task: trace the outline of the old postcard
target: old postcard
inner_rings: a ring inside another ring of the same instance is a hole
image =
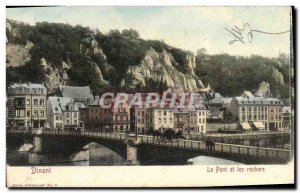
[[[152,7],[59,6],[55,7],[6,7],[6,169],[7,187],[13,188],[102,187],[202,187],[285,184],[294,184],[294,131],[295,127],[294,110],[294,96],[293,7],[286,6],[204,7],[195,6],[185,7],[160,6]]]

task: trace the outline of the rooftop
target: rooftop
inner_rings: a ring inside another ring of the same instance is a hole
[[[43,84],[29,83],[25,83],[21,84],[19,83],[15,83],[10,86],[12,88],[16,88],[20,87],[25,88],[41,88],[45,89],[45,86]]]
[[[260,104],[277,105],[281,105],[283,104],[281,100],[277,98],[271,98],[255,97],[249,97],[251,98],[245,97],[235,97],[235,98],[238,102],[240,104]]]
[[[85,107],[84,103],[80,102],[73,102],[75,101],[71,98],[67,97],[49,97],[48,101],[49,100],[54,113],[58,114],[62,114],[63,111],[79,111],[78,107],[79,108],[81,108]]]
[[[84,99],[93,99],[93,95],[92,94],[89,86],[80,87],[70,86],[59,86],[59,89],[63,97],[77,98]]]

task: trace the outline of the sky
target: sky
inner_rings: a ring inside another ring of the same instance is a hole
[[[59,23],[68,23],[72,25],[77,25],[88,26],[94,29],[98,28],[101,32],[106,33],[113,28],[121,30],[130,28],[138,30],[142,39],[153,39],[162,40],[169,45],[194,52],[201,48],[205,48],[208,54],[217,54],[226,53],[232,55],[248,56],[253,55],[260,55],[270,57],[277,57],[279,52],[290,53],[290,32],[276,35],[252,32],[252,41],[248,41],[249,31],[256,30],[273,33],[285,32],[291,30],[291,26],[290,7],[205,7],[165,7],[161,6],[145,7],[47,7],[25,8],[6,8],[6,14],[7,18],[28,23],[33,25],[37,22],[45,21]],[[228,30],[232,31],[235,26],[242,28],[245,23],[249,24],[241,33],[244,43],[237,41],[231,44],[228,43],[236,38]]]

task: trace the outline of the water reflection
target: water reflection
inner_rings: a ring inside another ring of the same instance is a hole
[[[190,165],[245,165],[242,163],[233,161],[220,158],[205,156],[199,156],[188,160],[187,163]]]
[[[116,153],[108,148],[104,146],[95,143],[91,143],[86,146],[79,152],[74,153],[70,156],[66,156],[61,154],[57,155],[45,154],[41,154],[30,151],[30,148],[25,148],[22,145],[22,150],[27,149],[27,151],[19,151],[12,149],[7,149],[7,164],[14,166],[40,165],[49,165],[64,166],[68,165],[73,166],[113,166],[126,165],[126,160]]]

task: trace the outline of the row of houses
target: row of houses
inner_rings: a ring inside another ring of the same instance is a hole
[[[162,132],[169,128],[182,130],[186,132],[193,131],[199,133],[206,133],[207,129],[208,121],[215,119],[223,119],[225,115],[229,112],[232,118],[242,130],[249,130],[254,127],[260,130],[276,130],[289,129],[290,125],[290,109],[283,107],[283,103],[280,99],[274,98],[267,98],[254,96],[251,92],[245,91],[239,97],[223,98],[219,93],[214,93],[209,101],[205,101],[200,92],[198,98],[201,105],[197,108],[170,108],[167,103],[162,108],[159,104],[154,104],[149,108],[142,108],[135,106],[129,108],[129,103],[133,96],[130,94],[128,100],[121,100],[117,107],[101,108],[99,96],[93,96],[89,87],[59,86],[58,91],[50,96],[48,96],[46,87],[41,84],[33,84],[29,83],[21,84],[16,83],[7,88],[7,125],[10,127],[45,127],[53,129],[64,129],[70,127],[78,127],[92,130],[121,132],[130,131],[135,131],[142,134],[149,132],[149,130],[158,130]],[[116,98],[110,97],[105,97],[104,104],[114,104]],[[144,95],[143,102],[145,98],[147,94]],[[189,103],[188,99],[184,103]]]
[[[220,95],[205,103],[205,106],[209,109],[208,114],[208,121],[215,120],[222,121],[226,120],[225,113],[230,114],[230,119],[239,123],[239,127],[244,130],[249,130],[255,128],[261,130],[280,130],[289,129],[291,125],[291,107],[283,103],[283,101],[277,98],[274,98],[258,96],[253,95],[250,91],[244,91],[240,96],[234,97],[229,97],[225,98]]]
[[[163,132],[167,129],[176,129],[184,131],[191,130],[201,133],[206,133],[206,110],[203,105],[198,108],[170,108],[168,102],[162,108],[159,103],[153,104],[148,108],[143,108],[138,106],[134,106],[130,108],[129,104],[133,96],[129,95],[129,100],[121,100],[119,105],[116,109],[114,106],[114,98],[105,98],[104,104],[111,104],[111,108],[102,108],[99,102],[99,96],[95,96],[94,102],[84,108],[80,108],[80,126],[95,130],[105,130],[119,132],[129,131],[143,134],[147,133],[151,130],[158,130]],[[144,98],[142,103],[145,103]]]
[[[182,108],[171,108],[167,105],[163,107],[158,104],[154,104],[147,108],[134,107],[130,108],[129,103],[133,95],[129,95],[129,100],[121,100],[117,108],[112,105],[110,108],[102,108],[99,102],[99,96],[93,96],[89,87],[60,86],[54,96],[48,96],[46,87],[41,84],[33,84],[29,83],[21,84],[16,83],[10,86],[7,91],[7,106],[6,110],[7,116],[7,124],[9,127],[30,128],[28,127],[37,128],[41,127],[55,129],[62,129],[78,127],[91,130],[104,131],[112,131],[116,132],[135,131],[142,134],[149,132],[149,130],[158,130],[163,132],[167,129],[191,130],[202,133],[206,133],[206,110],[203,105],[196,109]],[[115,98],[106,97],[103,104],[112,104],[115,102]]]

